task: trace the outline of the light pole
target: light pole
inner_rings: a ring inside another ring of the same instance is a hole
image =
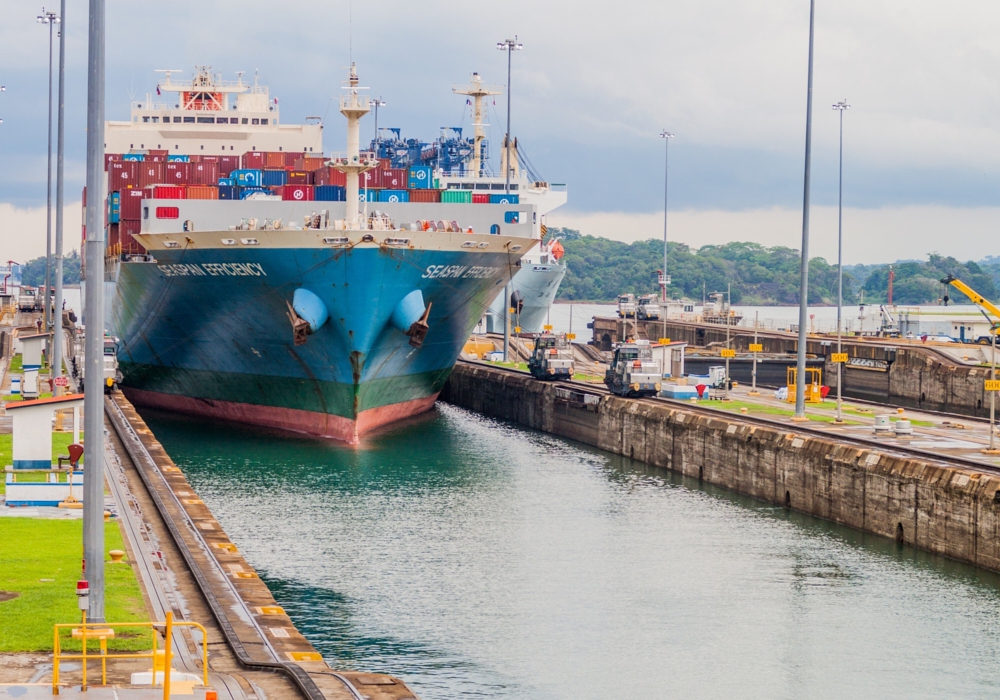
[[[664,190],[664,228],[663,267],[660,281],[662,301],[666,302],[667,297],[666,292],[668,282],[667,271],[667,254],[668,190],[669,158],[669,142],[675,135],[665,130],[661,130],[660,137],[664,139],[665,147],[665,167]]]
[[[59,52],[57,114],[56,202],[55,265],[55,292],[54,309],[52,367],[49,375],[55,379],[62,376],[63,348],[62,304],[63,300],[63,219],[64,173],[64,114],[65,92],[65,31],[61,28],[59,34]],[[60,21],[64,20],[66,0],[61,0],[60,9]],[[53,393],[57,396],[62,395],[62,388],[56,386]]]
[[[378,158],[379,148],[378,150],[379,142],[378,115],[378,107],[383,107],[387,104],[380,97],[370,101],[374,109],[375,144],[375,158]]]
[[[510,195],[511,149],[511,75],[512,53],[522,49],[523,45],[519,43],[515,34],[514,39],[508,39],[497,43],[498,50],[507,51],[508,61],[507,100],[507,116],[505,146],[506,150],[505,175],[505,194]],[[509,281],[504,290],[504,341],[503,350],[504,362],[509,361],[509,355],[511,299],[512,286]]]
[[[810,1],[806,127],[804,177],[801,258],[800,298],[797,358],[795,408],[794,420],[805,421],[805,381],[808,308],[808,283],[809,261],[808,252],[809,232],[811,160],[811,124],[813,81],[814,13],[815,0]]]
[[[47,140],[48,144],[47,157],[47,213],[45,287],[45,291],[43,299],[43,326],[45,333],[51,329],[51,320],[49,314],[49,305],[51,285],[52,225],[52,103],[53,35],[54,25],[60,23],[60,17],[56,12],[46,11],[43,7],[42,14],[36,17],[38,23],[48,25],[49,31],[48,105]],[[49,362],[52,358],[50,346],[49,351]]]
[[[89,0],[87,114],[87,188],[92,197],[86,209],[86,237],[84,247],[86,268],[84,426],[85,433],[83,530],[85,575],[90,590],[88,620],[103,622],[105,613],[104,594],[105,589],[103,499],[104,431],[103,347],[104,323],[104,264],[105,238],[102,207],[99,201],[104,171],[105,31],[105,0]]]
[[[6,91],[6,87],[2,85],[0,85],[0,92],[4,92]],[[4,123],[3,122],[2,118],[0,118],[0,124]]]
[[[842,210],[843,156],[843,119],[844,111],[850,108],[845,99],[833,105],[833,109],[839,111],[839,183],[838,206],[838,297],[837,320],[837,353],[842,354],[842,296],[843,286],[842,263]],[[842,409],[842,363],[837,362],[837,423],[843,422]]]

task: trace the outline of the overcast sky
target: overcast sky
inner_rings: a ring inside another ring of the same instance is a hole
[[[664,142],[657,135],[664,127],[677,134],[670,144],[671,237],[692,245],[738,239],[799,247],[805,115],[808,0],[722,0],[595,3],[509,0],[499,4],[390,0],[349,3],[339,0],[140,3],[108,0],[107,118],[127,120],[129,99],[155,90],[158,68],[185,69],[205,63],[232,79],[236,70],[256,71],[280,101],[282,122],[295,123],[311,115],[326,116],[326,150],[343,149],[343,120],[332,105],[351,58],[348,29],[362,81],[389,104],[380,113],[380,126],[401,126],[407,136],[432,139],[440,126],[469,125],[465,102],[450,90],[477,69],[489,83],[505,83],[506,58],[495,42],[517,33],[525,48],[513,56],[513,131],[543,178],[569,185],[570,205],[550,216],[550,222],[627,240],[662,234]],[[877,262],[938,252],[971,259],[998,253],[1000,156],[1000,5],[980,0],[946,3],[923,0],[818,0],[815,68],[813,201],[818,205],[812,252],[835,258],[837,175],[837,114],[830,105],[846,97],[853,107],[845,116],[845,262]],[[19,0],[0,0],[0,119],[0,243],[15,257],[44,249],[43,231],[22,229],[44,226],[47,29],[34,21],[41,8]],[[67,203],[78,202],[84,172],[87,2],[70,0],[67,21]],[[506,100],[501,95],[489,117],[492,141],[500,145]],[[79,215],[68,218],[67,241],[79,241]]]

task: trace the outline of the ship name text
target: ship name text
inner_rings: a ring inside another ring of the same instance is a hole
[[[502,267],[478,266],[444,265],[432,265],[427,267],[422,277],[428,279],[441,279],[445,278],[458,279],[483,279],[492,278],[502,271]]]
[[[227,276],[231,277],[254,276],[266,276],[261,264],[256,263],[180,263],[176,264],[166,264],[158,265],[158,269],[167,277],[190,276]]]

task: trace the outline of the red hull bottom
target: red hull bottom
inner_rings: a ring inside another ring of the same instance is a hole
[[[134,405],[159,408],[182,413],[274,428],[316,436],[336,439],[351,444],[357,444],[362,435],[379,427],[402,420],[429,410],[437,400],[437,394],[422,398],[363,411],[353,420],[339,416],[303,410],[195,398],[123,387],[124,394]]]

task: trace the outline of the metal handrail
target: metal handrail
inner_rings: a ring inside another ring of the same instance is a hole
[[[171,648],[172,632],[175,627],[191,627],[200,629],[203,661],[203,685],[209,687],[208,674],[207,632],[201,624],[191,621],[174,621],[172,612],[167,612],[165,622],[134,622],[108,623],[86,622],[86,612],[81,623],[58,623],[54,625],[53,668],[52,691],[54,695],[58,694],[60,660],[82,660],[82,690],[87,688],[87,646],[90,639],[98,639],[101,644],[100,658],[102,667],[102,685],[107,685],[106,664],[107,659],[137,659],[148,658],[153,660],[152,673],[152,685],[156,685],[157,672],[155,660],[157,649],[157,628],[164,628],[165,647],[164,652],[164,700],[169,699],[172,653]],[[124,628],[149,628],[151,632],[151,651],[147,653],[124,653],[108,654],[106,648],[106,637],[87,632],[110,629],[113,633],[115,627]],[[81,638],[82,653],[62,653],[61,648],[61,640],[60,631],[66,629],[75,630],[82,629]]]

